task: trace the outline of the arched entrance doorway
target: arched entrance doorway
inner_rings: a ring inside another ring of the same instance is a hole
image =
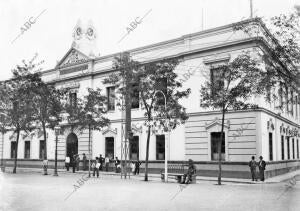
[[[69,156],[71,160],[73,159],[73,155],[78,154],[78,139],[76,135],[77,134],[71,133],[67,136],[67,147],[66,145],[67,152],[67,156]]]

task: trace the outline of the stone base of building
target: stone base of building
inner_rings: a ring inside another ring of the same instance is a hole
[[[300,169],[300,160],[289,160],[285,161],[280,161],[266,162],[265,178],[269,178],[283,174]],[[248,162],[222,162],[222,177],[227,178],[237,178],[250,179],[251,177],[250,171],[248,166]],[[197,176],[214,177],[218,177],[218,162],[206,161],[195,161],[194,163],[197,169]],[[17,159],[17,168],[42,168],[42,160],[36,159]],[[164,169],[164,161],[149,161],[148,167],[149,169],[149,173],[160,174]],[[1,165],[1,169],[5,169],[5,167],[14,167],[14,159],[0,159]],[[64,160],[58,160],[57,163],[58,169],[64,169],[65,165]],[[48,168],[53,169],[55,164],[55,160],[48,160]],[[189,164],[185,161],[168,161],[169,164]],[[115,171],[115,167],[113,162],[111,162],[108,167],[108,171]],[[140,173],[144,173],[145,162],[141,161]],[[83,162],[81,161],[79,165],[79,170],[83,170]],[[70,167],[70,171],[72,171],[72,167]],[[103,170],[105,171],[105,167]]]

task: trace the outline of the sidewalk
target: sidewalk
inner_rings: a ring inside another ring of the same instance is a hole
[[[282,182],[290,179],[296,176],[296,175],[300,175],[300,170],[295,171],[291,172],[285,174],[266,179],[264,183],[270,183],[268,184]],[[250,180],[252,179],[230,178],[222,178],[222,182],[229,183],[255,184],[260,184],[263,182],[254,182]],[[36,173],[43,174],[43,170],[42,169],[34,168],[17,168],[17,173]],[[70,168],[70,171],[66,171],[66,169],[58,169],[58,174],[67,174],[71,175],[76,174],[88,174],[88,171],[76,171],[74,174]],[[205,181],[213,182],[217,182],[217,177],[213,177],[197,176],[197,183],[199,183]],[[148,174],[149,180],[154,181],[161,181],[161,175],[159,174]],[[99,174],[103,176],[117,176],[121,177],[120,173],[110,172],[100,171]],[[133,179],[143,179],[145,174],[141,173],[140,175],[133,175],[131,172],[130,175],[128,173],[127,177]],[[13,167],[6,167],[5,170],[6,173],[12,173]],[[55,169],[48,169],[48,173],[49,175],[53,174],[54,170]],[[169,178],[169,181],[174,182],[176,182],[175,179]],[[92,170],[91,173],[92,175]]]

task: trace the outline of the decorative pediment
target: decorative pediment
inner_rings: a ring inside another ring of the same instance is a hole
[[[222,121],[217,118],[214,119],[214,120],[208,123],[206,121],[205,126],[206,130],[216,129],[214,130],[216,131],[220,131],[222,126]],[[224,122],[224,129],[229,129],[230,127],[230,121],[228,120]]]
[[[79,64],[89,61],[91,58],[86,55],[73,47],[66,53],[66,54],[58,63],[56,67],[64,67]]]
[[[111,128],[110,124],[107,128],[102,131],[102,134],[105,135],[113,135],[111,136],[117,135],[117,128],[113,128],[115,129]]]

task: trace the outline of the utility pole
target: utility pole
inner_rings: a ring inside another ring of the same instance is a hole
[[[123,71],[125,71],[123,75],[124,75],[124,79],[123,79],[125,83],[124,85],[125,91],[124,95],[125,103],[124,101],[125,107],[125,128],[124,135],[125,135],[124,139],[124,143],[121,144],[121,153],[124,153],[124,167],[122,172],[121,170],[121,178],[123,173],[126,180],[127,176],[127,159],[129,159],[130,155],[130,145],[132,137],[131,126],[131,104],[132,100],[131,97],[132,87],[131,89],[132,83],[132,70],[130,57],[129,53],[127,53],[121,58],[125,59],[125,66]],[[122,154],[121,157],[123,158]]]

